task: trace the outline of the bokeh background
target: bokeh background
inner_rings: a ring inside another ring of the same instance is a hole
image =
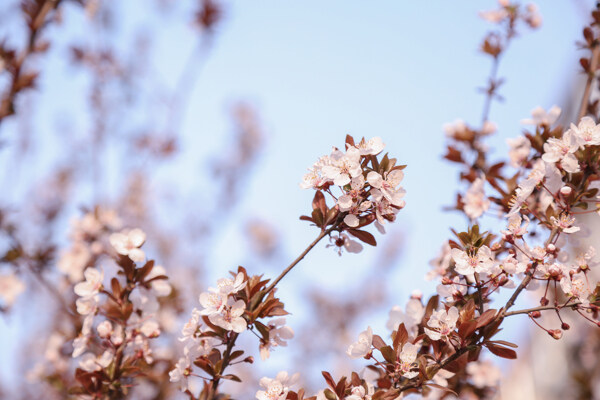
[[[464,216],[443,210],[455,202],[459,171],[444,159],[443,124],[460,118],[477,125],[481,117],[484,87],[491,64],[477,49],[484,34],[494,26],[478,17],[478,11],[496,7],[496,2],[314,1],[218,1],[214,23],[203,24],[197,13],[204,7],[201,1],[144,0],[110,1],[88,1],[85,5],[66,1],[42,35],[51,43],[49,50],[28,60],[27,67],[40,72],[35,87],[16,99],[17,114],[0,123],[0,206],[21,225],[21,241],[32,249],[50,241],[57,248],[44,273],[51,280],[59,275],[54,266],[60,250],[68,246],[69,220],[98,204],[116,209],[131,224],[147,230],[149,253],[171,272],[184,295],[180,315],[171,322],[174,336],[197,300],[198,293],[239,265],[273,278],[313,240],[318,230],[297,218],[309,212],[313,192],[298,188],[301,177],[318,157],[343,144],[345,135],[383,138],[388,152],[405,165],[406,206],[375,248],[366,245],[362,253],[341,255],[321,243],[280,285],[279,294],[292,314],[287,320],[297,333],[289,348],[277,348],[267,362],[257,361],[257,372],[274,375],[278,370],[302,371],[309,387],[319,388],[321,370],[347,371],[352,364],[342,352],[368,324],[384,335],[387,315],[392,305],[404,305],[414,289],[433,294],[437,283],[424,280],[429,262],[451,235],[449,227],[466,228]],[[506,140],[522,133],[520,122],[536,106],[560,105],[568,116],[580,89],[577,45],[592,1],[540,2],[543,24],[536,32],[523,29],[501,62],[499,75],[507,79],[500,92],[506,101],[494,103],[490,114],[499,131],[487,141],[494,158],[506,158]],[[52,317],[50,296],[31,273],[21,273],[27,288],[0,320],[0,386],[9,399],[39,358],[30,343],[42,342]],[[6,0],[0,4],[0,40],[21,48],[27,37],[18,1]],[[505,339],[527,346],[530,328],[525,318],[510,325]],[[260,375],[246,382],[246,393],[254,393]],[[484,229],[500,226],[491,215]],[[257,343],[250,338],[246,345],[256,352]],[[8,80],[0,67],[0,85]],[[315,323],[316,317],[330,320],[328,324]]]

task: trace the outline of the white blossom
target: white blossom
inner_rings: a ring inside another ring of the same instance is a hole
[[[525,119],[521,120],[521,124],[526,125],[532,125],[541,126],[543,125],[548,127],[555,123],[561,113],[561,109],[557,106],[553,106],[546,112],[543,108],[538,106],[531,111],[532,119]]]
[[[125,230],[119,233],[114,233],[110,235],[109,240],[111,244],[117,252],[117,253],[128,257],[135,262],[143,262],[145,259],[145,252],[138,247],[142,246],[146,239],[146,235],[139,227],[131,230]]]
[[[358,341],[350,345],[347,350],[348,355],[353,358],[359,358],[364,357],[370,353],[371,351],[373,335],[372,328],[369,326],[367,329],[359,334]]]
[[[490,200],[486,196],[484,190],[484,180],[481,178],[477,178],[470,187],[463,198],[465,214],[472,220],[479,218],[483,213],[489,209],[490,205]]]
[[[436,341],[449,336],[455,330],[459,315],[458,309],[454,306],[447,310],[443,310],[434,311],[427,323],[428,327],[424,328],[425,332],[430,339]]]

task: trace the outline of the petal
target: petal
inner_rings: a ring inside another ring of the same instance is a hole
[[[376,172],[372,171],[368,173],[367,178],[367,182],[372,186],[379,189],[382,186],[383,180],[380,174]]]

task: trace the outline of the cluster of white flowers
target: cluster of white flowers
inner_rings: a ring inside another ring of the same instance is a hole
[[[247,284],[243,273],[239,272],[234,279],[224,278],[217,280],[217,288],[209,288],[208,291],[200,294],[199,301],[203,308],[203,310],[193,309],[191,319],[183,326],[182,335],[179,340],[184,343],[184,356],[180,358],[175,368],[169,374],[171,382],[179,382],[181,391],[185,391],[189,389],[188,377],[191,372],[191,364],[199,357],[208,355],[215,346],[222,344],[222,340],[211,335],[211,328],[202,325],[202,316],[207,316],[211,323],[226,330],[240,333],[247,329],[247,322],[243,317],[246,307],[244,300],[235,300],[235,294],[245,288]]]
[[[500,8],[495,10],[481,11],[479,14],[483,19],[489,22],[498,24],[503,22],[511,17],[512,10],[516,10],[517,3],[511,3],[510,0],[498,0]],[[520,15],[524,22],[532,28],[537,28],[541,26],[542,22],[542,18],[538,10],[537,5],[530,3],[525,8],[525,12],[521,15]]]
[[[458,309],[453,306],[447,310],[443,309],[435,311],[433,313],[428,321],[426,329],[424,328],[425,332],[430,339],[435,341],[447,338],[455,330],[459,315]]]
[[[481,178],[477,178],[473,182],[463,198],[465,214],[472,220],[479,218],[482,214],[488,210],[490,206],[490,200],[486,196],[484,190],[484,185],[485,181]]]
[[[152,279],[166,274],[165,268],[156,264],[144,279],[151,281],[148,288],[141,286],[135,286],[128,296],[134,310],[124,324],[111,322],[110,318],[105,319],[97,324],[96,329],[98,335],[106,344],[104,353],[98,356],[91,352],[85,353],[88,349],[87,344],[92,335],[96,315],[100,313],[101,300],[100,295],[103,289],[104,272],[91,266],[84,270],[85,280],[74,285],[74,291],[79,297],[76,301],[78,313],[85,316],[82,328],[80,333],[73,343],[73,359],[83,354],[79,363],[79,367],[87,371],[95,371],[108,367],[114,358],[116,349],[125,343],[122,353],[124,357],[137,357],[141,354],[147,363],[153,363],[152,351],[149,343],[149,339],[158,337],[160,333],[160,325],[156,319],[156,314],[159,309],[158,297],[168,296],[172,290],[170,284],[164,279]],[[121,287],[126,287],[123,276],[119,276]]]
[[[326,189],[331,185],[339,186],[342,193],[336,200],[337,206],[341,212],[347,213],[344,218],[344,223],[351,228],[358,227],[361,222],[360,217],[367,212],[374,212],[378,223],[383,225],[386,219],[393,219],[398,210],[404,207],[406,203],[402,199],[405,193],[403,188],[399,187],[404,175],[402,171],[398,169],[387,171],[382,174],[373,170],[367,171],[361,163],[362,157],[375,156],[382,152],[385,145],[379,137],[368,140],[363,139],[355,146],[347,145],[346,153],[334,147],[330,156],[322,156],[308,171],[299,186],[306,189]]]
[[[267,325],[269,329],[269,339],[267,343],[262,343],[260,346],[260,354],[262,361],[268,358],[270,354],[270,349],[274,347],[280,346],[284,347],[288,345],[286,341],[292,339],[294,336],[294,332],[292,328],[285,325],[287,319],[283,318],[277,318],[269,322]]]
[[[105,248],[105,234],[121,228],[122,224],[115,211],[98,207],[93,211],[89,212],[79,219],[72,219],[71,226],[70,238],[72,242],[71,248],[61,253],[57,264],[58,270],[65,274],[72,284],[83,280],[83,273],[85,268],[93,263],[93,258],[101,254]]]

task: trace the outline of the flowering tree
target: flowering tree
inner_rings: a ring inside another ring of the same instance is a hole
[[[569,313],[597,327],[600,286],[593,273],[595,249],[578,249],[574,241],[583,230],[587,215],[594,216],[600,211],[600,127],[596,122],[599,101],[592,97],[600,55],[600,10],[592,11],[592,22],[583,30],[585,55],[580,61],[587,78],[578,116],[568,127],[557,124],[561,109],[533,109],[525,134],[509,141],[509,159],[491,162],[484,141],[497,130],[488,115],[503,80],[497,76],[500,61],[509,45],[525,27],[535,29],[542,22],[536,8],[500,0],[498,9],[480,14],[498,28],[486,36],[480,49],[493,61],[480,124],[476,126],[460,121],[444,126],[449,141],[445,158],[461,167],[460,179],[468,184],[467,192],[458,194],[454,209],[467,217],[468,225],[454,228],[427,277],[439,280],[436,294],[428,298],[415,291],[404,308],[391,309],[387,334],[376,334],[369,325],[347,349],[348,357],[365,360],[363,369],[342,377],[323,370],[324,388],[313,394],[300,387],[298,375],[282,371],[273,378],[261,378],[255,395],[258,400],[324,400],[397,399],[414,394],[427,398],[475,397],[493,397],[500,375],[491,362],[480,359],[485,352],[504,359],[517,359],[517,346],[503,339],[502,328],[509,318],[525,317],[557,341],[570,326],[562,318]],[[236,373],[235,365],[255,365],[242,338],[251,337],[263,361],[277,348],[290,345],[295,333],[286,323],[285,293],[279,293],[278,285],[324,238],[341,257],[362,251],[364,245],[377,246],[371,225],[382,235],[405,205],[402,183],[405,166],[387,153],[382,137],[356,139],[348,134],[343,145],[318,159],[301,180],[300,188],[315,191],[309,213],[299,219],[314,226],[318,234],[302,253],[274,278],[251,274],[241,266],[202,293],[193,293],[196,305],[190,313],[182,308],[181,294],[169,269],[146,258],[146,232],[100,204],[71,224],[71,247],[56,258],[52,246],[29,249],[21,243],[18,226],[0,213],[0,226],[10,246],[1,261],[15,270],[0,277],[0,294],[6,311],[25,286],[19,275],[28,268],[55,297],[60,305],[46,352],[46,365],[31,375],[52,384],[59,396],[93,399],[144,398],[144,387],[153,386],[153,398],[169,398],[177,388],[186,398],[204,400],[228,399],[226,381],[250,386],[256,383]],[[2,46],[0,56],[10,77],[0,108],[0,122],[15,113],[15,98],[34,85],[36,74],[23,73],[23,63],[33,53],[46,51],[37,38],[60,1],[23,2],[29,25],[29,46],[20,53]],[[167,353],[161,351],[160,341],[169,341],[161,315],[166,310],[189,316]],[[195,18],[198,25],[209,32],[218,19],[218,4],[204,0]],[[503,227],[497,231],[483,226],[482,216],[496,206]],[[517,299],[528,291],[539,299],[539,307],[515,309]],[[90,53],[75,48],[76,61],[96,67],[102,63]],[[44,271],[55,266],[61,276],[55,283],[47,280]],[[225,191],[235,188],[235,173],[222,179]],[[557,315],[551,326],[539,321],[542,313]],[[254,132],[246,113],[241,114],[247,131]],[[45,222],[49,226],[57,210],[48,209]],[[175,138],[159,147],[167,154]],[[94,76],[108,79],[105,68]],[[99,59],[115,67],[106,54]],[[143,223],[144,217],[128,221]]]

